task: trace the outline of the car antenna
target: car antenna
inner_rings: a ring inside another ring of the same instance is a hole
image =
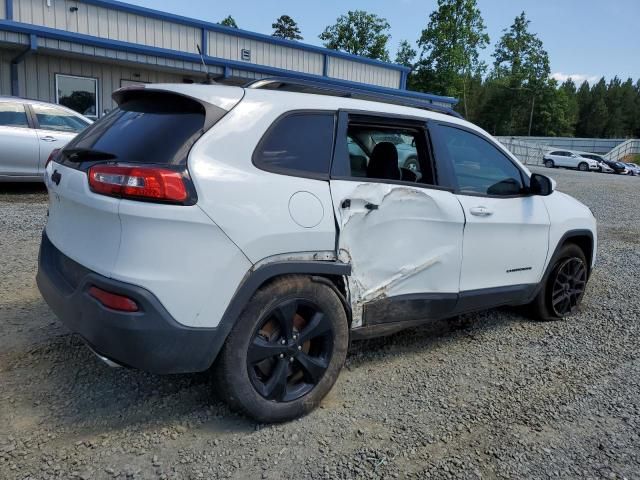
[[[214,84],[215,82],[213,77],[208,70],[204,59],[204,55],[199,44],[195,44],[198,52],[199,53],[202,64],[206,73],[206,79],[201,83],[206,84]]]

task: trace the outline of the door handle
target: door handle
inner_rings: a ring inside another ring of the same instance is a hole
[[[347,209],[350,208],[351,204],[351,200],[349,199],[345,199],[341,204],[341,208],[343,209]]]
[[[40,139],[47,142],[54,142],[58,139],[52,136],[45,136]]]
[[[493,211],[492,211],[486,207],[482,206],[476,206],[478,207],[474,207],[470,208],[470,212],[472,215],[479,216],[489,216],[493,214]]]
[[[370,203],[366,203],[365,206],[366,209],[371,211],[373,210],[377,210],[379,206],[375,204]]]

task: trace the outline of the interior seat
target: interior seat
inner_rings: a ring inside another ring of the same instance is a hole
[[[398,166],[398,153],[394,144],[390,142],[381,142],[375,146],[371,154],[367,168],[367,177],[372,178],[396,180],[400,180],[401,176],[399,167]]]

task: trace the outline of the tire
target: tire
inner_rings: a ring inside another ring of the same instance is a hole
[[[551,160],[545,160],[544,163],[545,167],[550,168],[554,168],[555,166],[554,162]]]
[[[338,296],[331,287],[305,276],[286,276],[269,283],[256,292],[239,318],[227,339],[216,364],[217,381],[223,397],[231,407],[263,423],[281,422],[294,419],[312,411],[332,388],[346,359],[349,337],[349,328],[345,310]]]
[[[584,295],[584,292],[588,278],[588,267],[585,255],[581,248],[574,244],[570,243],[562,247],[552,260],[552,267],[549,274],[543,281],[544,282],[540,291],[533,301],[526,308],[527,312],[534,320],[547,321],[561,320],[576,313]],[[581,273],[577,275],[574,283],[566,279],[566,271],[576,266]],[[564,305],[553,304],[554,300],[558,301],[559,293],[569,297],[565,303],[568,308],[558,308]],[[562,291],[560,284],[564,283],[564,279],[569,286],[566,291]],[[556,298],[552,297],[556,292]]]
[[[583,162],[582,162],[578,165],[578,169],[583,172],[588,171],[589,168],[587,163]]]
[[[416,157],[411,157],[406,160],[404,164],[404,168],[406,168],[410,170],[415,173],[419,171],[419,165]]]

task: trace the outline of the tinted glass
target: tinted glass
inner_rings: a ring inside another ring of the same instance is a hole
[[[205,119],[204,107],[195,101],[171,94],[150,94],[143,98],[135,98],[124,103],[88,128],[74,139],[65,149],[84,149],[106,153],[114,156],[117,161],[124,162],[180,165],[186,163],[188,152],[195,141],[202,135]]]
[[[97,79],[84,77],[80,77],[61,75],[56,75],[57,95],[57,103],[89,117],[97,117],[98,108],[97,101]]]
[[[0,102],[0,126],[19,127],[29,128],[28,122],[25,110],[22,104],[7,102]]]
[[[77,133],[85,129],[89,123],[67,111],[62,109],[46,105],[32,104],[33,111],[36,115],[39,124],[39,128],[48,130],[61,131],[73,133]]]
[[[442,142],[453,164],[454,173],[461,193],[467,193],[497,195],[513,195],[518,194],[523,190],[522,177],[519,169],[496,147],[479,136],[457,128],[443,126],[439,131]]]
[[[257,166],[266,170],[278,173],[298,173],[328,176],[329,172],[333,146],[334,126],[334,115],[329,114],[302,113],[290,115],[280,119],[268,132],[257,148],[254,154],[254,161]]]

